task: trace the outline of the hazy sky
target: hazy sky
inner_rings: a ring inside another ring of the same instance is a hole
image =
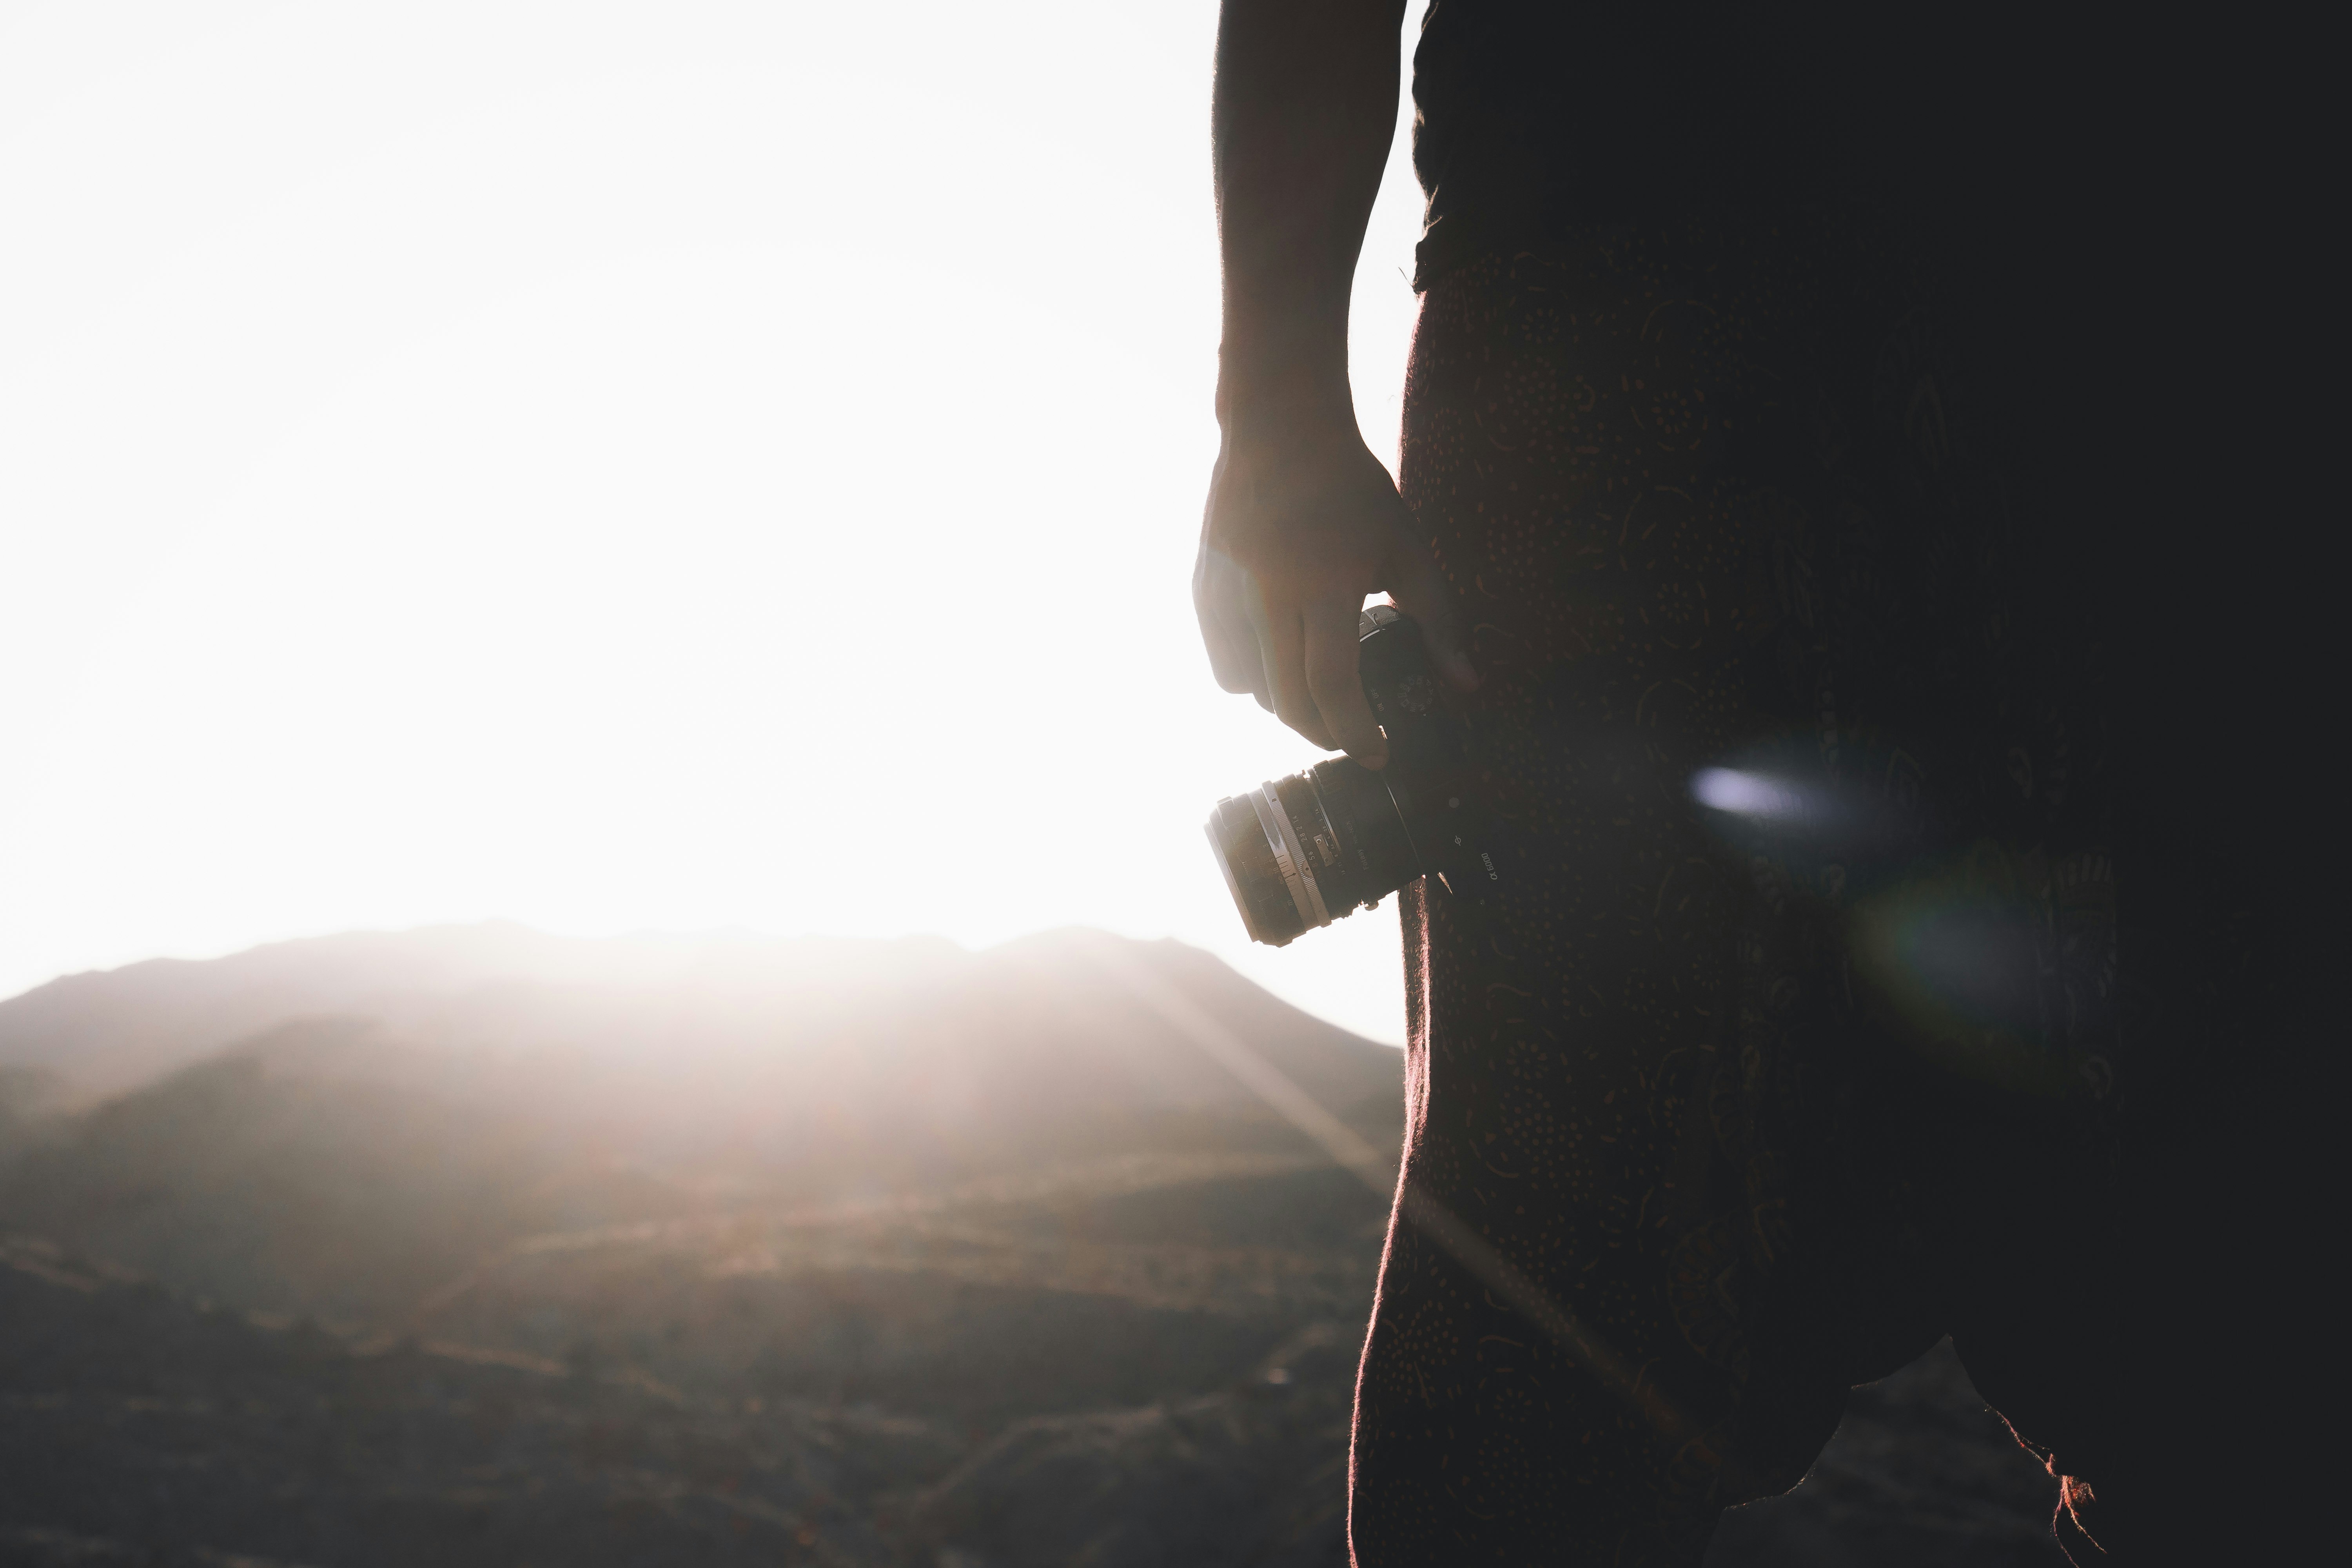
[[[0,994],[68,971],[343,929],[505,916],[573,933],[743,926],[781,933],[939,931],[974,945],[1074,921],[1204,944],[1295,1001],[1380,1038],[1402,1037],[1393,904],[1273,953],[1246,943],[1199,829],[1216,797],[1310,761],[1309,746],[1210,680],[1189,607],[1188,572],[1214,439],[1215,262],[1205,135],[1213,0],[1163,5],[402,4],[0,4]],[[1392,456],[1417,206],[1401,136],[1356,288],[1355,379],[1368,437]]]

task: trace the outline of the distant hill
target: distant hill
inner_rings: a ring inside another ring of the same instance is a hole
[[[1326,1106],[1392,1145],[1402,1111],[1399,1055],[1297,1013],[1196,950],[1065,931],[974,955],[943,942],[577,942],[495,925],[289,943],[204,963],[148,964],[58,982],[0,1005],[0,1063],[58,1103],[58,1089],[148,1064],[165,1075],[74,1115],[16,1125],[16,1157],[0,1163],[0,1218],[205,1295],[250,1306],[382,1320],[527,1235],[933,1192],[1003,1173],[1082,1167],[1156,1152],[1177,1158],[1313,1150],[1153,1005],[1155,992],[1173,993],[1233,1032]]]
[[[1066,1413],[1177,1405],[1170,1442],[1224,1434],[1192,1468],[1139,1479],[1179,1516],[1204,1484],[1238,1491],[1192,1527],[1221,1562],[1336,1563],[1351,1349],[1368,1308],[1387,1205],[1202,1049],[1202,1029],[1256,1057],[1371,1140],[1393,1149],[1402,1117],[1401,1057],[1297,1013],[1195,950],[1065,931],[973,954],[942,942],[570,942],[496,927],[341,938],[69,978],[0,1005],[0,1306],[17,1335],[0,1365],[0,1562],[672,1562],[1016,1563],[1065,1449],[1094,1428],[1052,1425]]]
[[[263,946],[212,961],[158,960],[61,978],[0,1003],[0,1068],[47,1068],[86,1100],[136,1087],[294,1018],[324,1016],[366,1019],[408,1042],[502,1058],[567,1055],[610,1064],[792,1065],[813,1049],[847,1059],[914,1026],[951,1053],[966,1029],[984,1029],[1006,1051],[1082,1035],[1097,1045],[1079,1066],[1090,1082],[1108,1071],[1160,1098],[1208,1105],[1231,1097],[1236,1086],[1193,1049],[1166,1050],[1177,1037],[1107,980],[1107,957],[1143,965],[1291,1068],[1344,1089],[1393,1075],[1397,1058],[1278,1001],[1207,954],[1171,942],[1137,942],[1077,929],[1040,934],[974,954],[938,937],[887,941],[730,935],[563,939],[506,921],[391,932],[361,932]],[[887,1052],[871,1058],[879,1072],[900,1064]]]

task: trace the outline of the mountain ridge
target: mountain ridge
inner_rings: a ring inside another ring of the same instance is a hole
[[[355,932],[265,944],[210,960],[160,959],[58,977],[0,1003],[0,1068],[55,1073],[83,1105],[145,1084],[291,1019],[329,1016],[373,1019],[395,1034],[445,1045],[475,1044],[509,1052],[554,1040],[605,1055],[626,1054],[626,1030],[682,1039],[702,1055],[725,1043],[741,1050],[771,1046],[856,1018],[871,1022],[943,989],[1018,972],[1028,984],[1058,986],[1084,969],[1087,952],[1110,947],[1181,983],[1202,1001],[1248,1024],[1250,1032],[1358,1043],[1359,1038],[1279,1002],[1210,955],[1171,941],[1139,942],[1075,926],[1036,933],[973,952],[942,938],[761,937],[740,931],[591,938],[559,937],[507,921]]]
[[[47,1087],[47,1116],[16,1119],[15,1157],[0,1163],[0,1218],[202,1293],[257,1307],[384,1320],[525,1237],[736,1215],[777,1216],[958,1191],[1021,1172],[1097,1168],[1121,1158],[1217,1161],[1319,1153],[1166,1012],[1171,996],[1215,1022],[1329,1110],[1393,1148],[1402,1120],[1402,1058],[1286,1006],[1202,952],[1079,930],[1045,933],[973,954],[942,942],[597,943],[504,927],[321,940],[164,972],[116,972],[0,1014],[0,1062],[74,1075],[85,1049],[121,1069],[108,1030],[134,1033],[158,1074],[75,1108]],[[602,962],[621,948],[635,969]]]

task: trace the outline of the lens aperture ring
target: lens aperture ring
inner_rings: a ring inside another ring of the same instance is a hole
[[[1311,930],[1332,922],[1303,848],[1304,842],[1292,825],[1272,783],[1250,792],[1246,797],[1258,818],[1282,877],[1306,928]]]

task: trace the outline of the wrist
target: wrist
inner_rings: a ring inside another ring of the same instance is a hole
[[[1221,423],[1280,418],[1353,418],[1348,377],[1347,313],[1344,297],[1335,309],[1323,300],[1268,298],[1265,289],[1236,289],[1228,285],[1220,345],[1216,410]]]
[[[1222,431],[1228,440],[1256,433],[1293,439],[1337,429],[1354,434],[1356,422],[1344,356],[1270,360],[1262,356],[1237,356],[1229,351],[1222,353],[1214,410]]]

